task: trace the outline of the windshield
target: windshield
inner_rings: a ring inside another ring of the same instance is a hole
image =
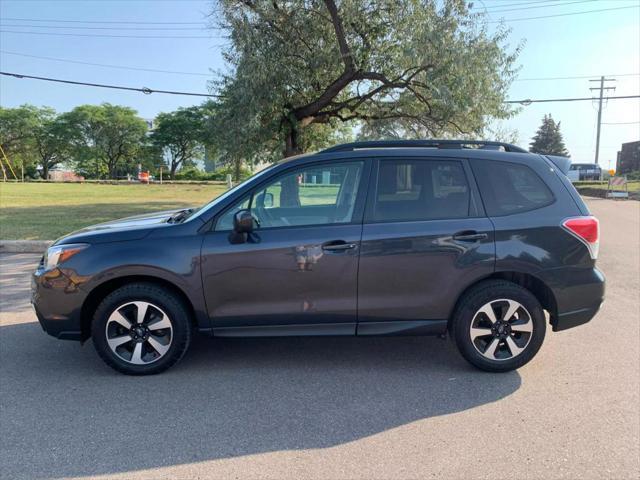
[[[242,187],[247,183],[262,176],[273,169],[276,165],[272,165],[256,173],[247,179],[228,190],[219,196],[213,199],[208,203],[197,209],[188,217],[183,221],[187,222],[191,220],[200,216],[219,203],[230,196]]]

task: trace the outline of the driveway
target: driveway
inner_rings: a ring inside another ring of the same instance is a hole
[[[182,362],[164,374],[151,377],[125,377],[114,372],[101,362],[90,344],[59,341],[43,333],[29,307],[29,274],[39,258],[33,255],[5,255],[0,258],[0,477],[9,479],[74,477],[167,478],[368,478],[637,478],[640,474],[640,203],[593,199],[588,205],[601,220],[602,238],[599,265],[608,278],[607,301],[596,318],[583,327],[555,334],[550,332],[537,358],[518,372],[490,374],[473,369],[457,355],[452,342],[433,338],[197,339]]]

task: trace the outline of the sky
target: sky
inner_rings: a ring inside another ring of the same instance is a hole
[[[207,83],[225,68],[220,49],[226,42],[220,31],[204,28],[211,21],[212,1],[198,0],[0,0],[0,70],[13,73],[127,86],[208,93]],[[521,68],[508,96],[512,100],[586,97],[593,95],[588,88],[598,86],[588,79],[606,75],[617,80],[606,84],[617,88],[611,95],[640,95],[640,0],[478,0],[473,8],[486,8],[491,22],[503,19],[512,29],[509,40],[511,46],[524,42],[518,62]],[[109,102],[133,107],[144,118],[150,119],[160,112],[200,103],[204,99],[197,97],[151,94],[66,85],[0,76],[0,106],[13,107],[26,103],[49,106],[65,112],[80,104]],[[501,128],[518,132],[520,146],[527,147],[545,114],[550,113],[561,125],[566,144],[574,162],[592,162],[594,158],[597,116],[597,104],[588,101],[534,104],[522,107],[516,116],[500,123]],[[622,143],[640,139],[640,99],[606,101],[602,119],[600,163],[604,168],[614,168],[616,155]],[[559,77],[588,77],[571,79],[533,80]],[[575,15],[579,11],[617,9]],[[551,15],[561,16],[523,20],[518,19]],[[118,68],[90,65],[86,63],[128,67]],[[154,72],[134,69],[161,70],[181,73]],[[132,22],[159,22],[138,24]]]

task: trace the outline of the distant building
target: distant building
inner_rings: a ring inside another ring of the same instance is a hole
[[[55,168],[48,171],[48,179],[52,181],[63,182],[73,182],[84,181],[84,177],[76,174],[73,171],[60,168]]]
[[[621,150],[617,152],[616,174],[625,174],[634,171],[640,171],[640,141],[635,141],[633,142],[623,143]]]

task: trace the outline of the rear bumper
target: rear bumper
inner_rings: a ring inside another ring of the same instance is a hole
[[[584,270],[572,270],[565,278],[564,285],[553,288],[557,306],[556,314],[552,315],[551,322],[553,331],[561,331],[587,323],[597,314],[604,300],[606,283],[604,275],[596,268]]]
[[[588,322],[596,315],[600,308],[599,304],[596,308],[587,308],[571,312],[562,313],[557,316],[555,323],[552,322],[552,327],[553,331],[561,331],[581,325]]]

